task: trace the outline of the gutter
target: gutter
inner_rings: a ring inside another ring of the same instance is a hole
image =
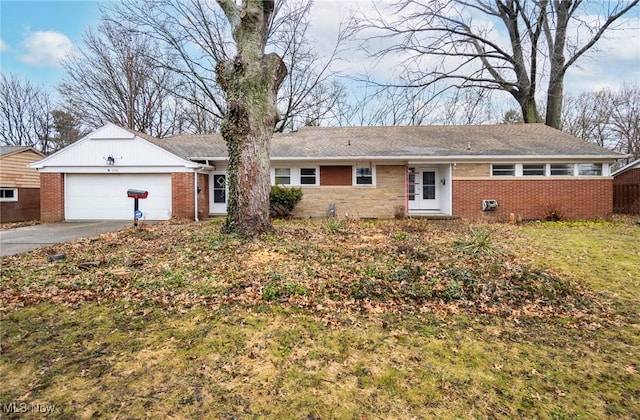
[[[197,222],[199,221],[198,212],[198,175],[200,171],[204,169],[201,165],[196,168],[194,168],[194,216],[194,221]]]

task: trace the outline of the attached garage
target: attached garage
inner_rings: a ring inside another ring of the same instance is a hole
[[[110,173],[108,174],[67,174],[65,181],[65,214],[67,220],[124,220],[133,219],[134,200],[127,197],[127,189],[145,190],[149,192],[148,198],[139,200],[139,208],[143,213],[143,220],[167,220],[171,218],[172,201],[171,192],[171,174],[128,174]]]
[[[135,199],[126,196],[129,189],[148,191],[148,197],[139,201],[139,210],[143,213],[142,220],[168,220],[174,218],[193,218],[206,217],[209,213],[208,175],[214,168],[204,163],[198,163],[162,148],[163,141],[110,124],[108,124],[67,147],[29,166],[38,170],[40,177],[41,220],[45,222],[92,220],[133,220]]]

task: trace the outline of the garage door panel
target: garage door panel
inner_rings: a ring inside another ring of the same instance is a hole
[[[171,218],[171,174],[67,174],[65,188],[65,219],[70,220],[124,220],[133,219],[134,199],[127,197],[127,189],[136,189],[149,191],[148,199],[139,199],[139,209],[143,212],[145,220],[167,220]]]

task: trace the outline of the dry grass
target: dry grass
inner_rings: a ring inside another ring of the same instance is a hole
[[[640,230],[630,223],[475,226],[492,231],[490,237],[474,237],[465,224],[437,225],[417,221],[347,223],[333,228],[322,222],[289,222],[277,225],[275,233],[253,242],[218,235],[218,223],[149,226],[143,231],[131,230],[2,260],[2,337],[0,401],[6,418],[19,418],[13,407],[34,413],[37,407],[55,407],[50,418],[351,418],[458,417],[637,418],[640,414],[640,377],[636,358],[640,343],[637,312],[640,271]],[[499,285],[516,298],[484,307],[469,303],[485,302],[481,289],[469,279]],[[454,250],[460,242],[486,248],[491,252]],[[47,254],[67,252],[67,260],[49,264]],[[529,267],[528,276],[514,277],[514,267]],[[101,265],[84,270],[77,267],[83,262],[97,260]],[[555,288],[553,295],[535,286],[537,280]],[[561,303],[560,308],[550,309],[550,302]]]

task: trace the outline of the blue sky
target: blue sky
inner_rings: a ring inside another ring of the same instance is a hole
[[[0,0],[0,39],[1,59],[0,64],[3,74],[13,73],[29,79],[32,83],[52,90],[62,75],[62,71],[57,61],[68,49],[80,44],[84,30],[99,21],[100,12],[98,2],[86,1],[10,1]]]
[[[82,34],[89,27],[98,25],[100,16],[99,5],[113,0],[92,1],[60,0],[19,1],[11,0],[0,0],[0,68],[4,74],[13,73],[29,79],[33,84],[45,86],[52,94],[63,73],[57,61],[68,51],[81,45]],[[573,92],[596,90],[606,87],[616,88],[623,83],[640,83],[640,18],[637,10],[629,18],[627,24],[628,29],[612,34],[611,38],[599,43],[599,50],[582,59],[569,72],[565,80],[567,90]],[[312,13],[312,28],[318,38],[327,38],[327,33],[337,30],[337,10],[355,4],[365,8],[370,2],[361,0],[342,1],[316,0],[316,9]],[[367,67],[365,58],[353,60],[358,54],[353,54],[346,70],[356,72]]]

